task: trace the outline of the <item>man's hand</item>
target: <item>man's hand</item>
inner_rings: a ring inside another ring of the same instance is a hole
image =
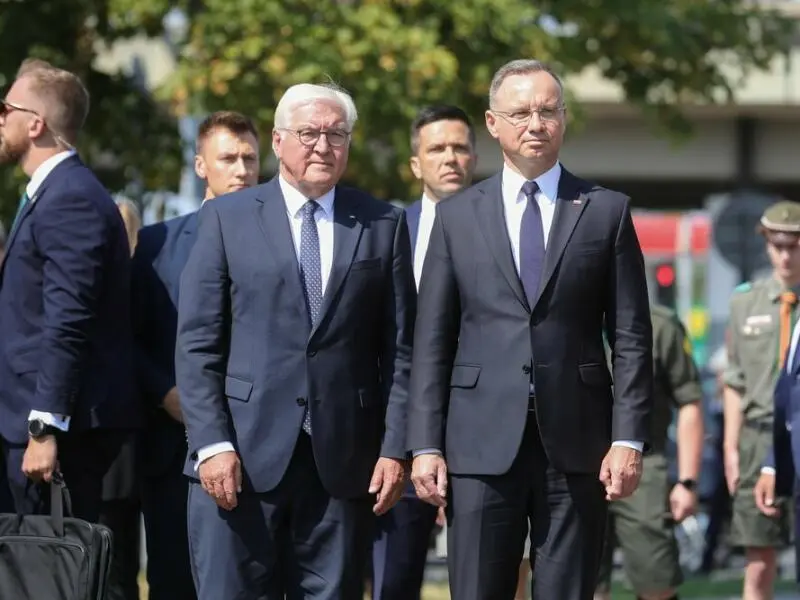
[[[625,498],[631,495],[637,489],[642,473],[642,454],[636,450],[625,446],[612,446],[603,460],[599,477],[600,481],[604,484],[606,492],[606,499],[611,501]]]
[[[759,510],[765,515],[769,517],[776,517],[779,513],[779,508],[776,504],[775,499],[775,495],[776,475],[762,472],[754,488],[755,503]]]
[[[435,524],[442,529],[446,524],[447,521],[444,507],[438,507]]]
[[[237,494],[241,492],[242,481],[241,464],[237,454],[231,451],[226,451],[208,458],[199,465],[198,470],[199,477],[203,488],[209,495],[213,497],[218,506],[229,511],[233,509],[238,505]]]
[[[166,394],[162,402],[163,409],[176,421],[180,423],[183,423],[182,413],[180,403],[177,387],[173,387]]]
[[[23,457],[22,470],[25,476],[36,482],[42,481],[50,482],[57,467],[57,443],[54,435],[46,435],[38,439],[29,438],[28,444]]]
[[[403,491],[406,469],[404,461],[392,458],[382,457],[377,461],[368,490],[370,494],[377,494],[376,503],[373,508],[374,515],[383,515],[399,501]]]
[[[695,514],[697,506],[697,494],[693,491],[680,484],[676,484],[672,489],[669,500],[671,513],[673,518],[676,523],[680,523],[689,516]]]
[[[447,483],[447,467],[444,458],[439,454],[422,454],[413,458],[411,478],[418,498],[435,506],[442,507],[446,506]]]
[[[739,455],[738,448],[734,447],[726,447],[724,450],[724,472],[729,494],[732,496],[738,487],[740,474],[739,473]]]

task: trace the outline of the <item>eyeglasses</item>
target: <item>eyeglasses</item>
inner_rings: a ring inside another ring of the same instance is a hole
[[[4,100],[0,100],[0,116],[5,116],[16,110],[17,111],[29,113],[37,116],[41,116],[35,110],[29,109],[9,102]]]
[[[544,122],[553,122],[558,121],[566,109],[562,104],[561,106],[545,107],[533,110],[522,110],[506,112],[503,111],[491,110],[492,113],[502,117],[511,124],[515,126],[527,125],[534,114],[538,114],[540,120]]]
[[[292,134],[305,146],[312,147],[316,145],[322,135],[326,137],[327,143],[334,147],[341,147],[347,144],[350,136],[349,132],[334,129],[330,130],[304,129],[296,130],[285,128],[280,130],[286,131]]]
[[[68,149],[74,149],[74,146],[65,140],[64,137],[57,132],[51,127],[49,125],[42,115],[36,111],[4,100],[0,100],[0,117],[4,117],[15,111],[28,113],[40,118],[49,129],[55,139],[58,142]]]

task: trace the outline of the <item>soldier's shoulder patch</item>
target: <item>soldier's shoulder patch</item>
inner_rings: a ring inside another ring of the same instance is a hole
[[[747,292],[753,289],[753,285],[752,282],[744,282],[740,284],[734,289],[734,293],[742,293]]]

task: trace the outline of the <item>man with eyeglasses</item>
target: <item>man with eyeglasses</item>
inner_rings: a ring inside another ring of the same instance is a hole
[[[383,514],[398,501],[403,489],[406,454],[406,398],[416,301],[408,231],[403,210],[339,183],[347,164],[350,140],[357,113],[351,96],[333,85],[298,84],[289,88],[276,106],[272,145],[279,162],[279,173],[272,181],[206,204],[200,214],[197,238],[181,278],[176,351],[176,379],[183,420],[188,434],[189,458],[184,472],[191,478],[188,503],[188,526],[193,572],[199,600],[230,598],[360,599],[375,514]]]
[[[451,596],[460,600],[513,598],[529,523],[534,598],[592,599],[603,547],[608,501],[629,497],[638,485],[653,399],[652,329],[643,257],[632,223],[628,197],[581,180],[561,166],[558,157],[566,125],[562,82],[548,66],[536,60],[517,60],[500,67],[491,83],[485,125],[503,150],[503,171],[439,203],[420,282],[408,412],[408,445],[413,455],[412,479],[419,498],[446,508],[448,523],[448,559]],[[613,399],[603,340],[604,328],[612,351],[615,391]]]
[[[101,506],[103,477],[131,429],[139,425],[140,415],[133,392],[128,237],[118,208],[104,187],[73,149],[88,112],[90,96],[77,76],[38,60],[25,60],[0,107],[0,164],[18,164],[29,178],[10,231],[5,258],[0,271],[0,409],[0,512],[39,513],[46,507],[47,490],[40,482],[49,482],[58,468],[70,489],[74,515],[96,523]]]

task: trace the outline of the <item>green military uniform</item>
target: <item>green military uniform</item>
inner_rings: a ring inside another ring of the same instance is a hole
[[[730,543],[735,546],[752,547],[774,547],[784,545],[788,540],[787,511],[781,511],[780,517],[770,518],[760,512],[755,504],[753,489],[759,477],[762,464],[772,441],[773,395],[781,364],[781,345],[788,346],[791,325],[796,321],[797,312],[796,303],[792,309],[790,327],[781,340],[781,297],[783,292],[788,292],[774,276],[740,285],[733,294],[730,305],[728,352],[728,367],[724,374],[724,383],[741,394],[742,425],[739,436],[739,484],[734,495]],[[770,206],[761,218],[759,230],[771,244],[796,245],[800,232],[800,203],[783,201]]]
[[[774,518],[765,516],[756,506],[753,491],[772,440],[773,394],[779,371],[779,326],[780,296],[784,289],[776,279],[769,277],[739,286],[731,299],[730,310],[728,352],[728,366],[724,375],[724,383],[741,394],[743,418],[739,438],[739,484],[734,494],[733,501],[730,543],[735,546],[750,547],[774,547],[784,545],[788,540],[788,531],[784,516]]]
[[[635,591],[640,594],[660,592],[678,587],[683,580],[669,502],[670,488],[667,473],[667,462],[664,452],[674,408],[702,400],[702,392],[698,371],[691,354],[691,346],[683,326],[674,311],[658,305],[651,305],[651,318],[653,329],[654,383],[654,403],[651,426],[652,452],[643,457],[643,474],[637,491],[629,498],[611,503],[609,507],[609,536],[599,578],[598,591],[605,592],[609,590],[614,545],[618,544],[623,549],[625,573]]]

